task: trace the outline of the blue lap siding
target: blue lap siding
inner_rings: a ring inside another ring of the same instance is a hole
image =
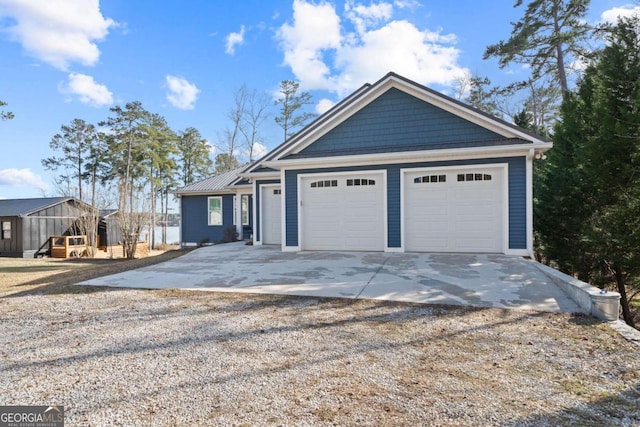
[[[526,142],[506,138],[496,133],[399,90],[392,88],[297,154],[288,156],[292,158],[335,156],[350,154],[369,154],[373,153],[488,146]]]
[[[224,228],[228,226],[234,226],[234,196],[229,194],[221,195],[212,194],[210,195],[181,196],[182,234],[182,243],[198,243],[207,241],[211,243],[215,243],[222,240]],[[212,226],[208,224],[208,197],[213,197],[216,196],[222,196],[223,225],[217,226]]]
[[[287,170],[285,174],[286,186],[285,192],[286,202],[286,245],[292,247],[299,247],[298,236],[298,212],[297,187],[299,174],[341,172],[371,170],[387,170],[387,216],[388,248],[394,248],[402,247],[401,222],[401,201],[400,188],[401,176],[400,169],[405,168],[436,167],[473,165],[489,165],[499,163],[507,163],[509,167],[508,179],[509,249],[526,249],[526,226],[527,222],[526,191],[526,157],[511,157],[473,160],[444,161],[386,165],[312,169],[302,170]]]

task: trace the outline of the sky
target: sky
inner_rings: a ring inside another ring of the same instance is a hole
[[[242,85],[276,99],[281,80],[295,80],[313,99],[311,110],[320,114],[364,84],[375,82],[391,71],[452,96],[458,79],[465,74],[488,76],[494,84],[507,84],[527,75],[526,67],[516,65],[501,70],[494,59],[482,60],[486,46],[508,38],[512,23],[523,15],[523,7],[513,8],[514,0],[381,0],[377,1],[339,0],[216,0],[0,0],[0,99],[9,105],[0,108],[14,113],[15,119],[0,122],[0,198],[55,196],[54,173],[43,168],[41,160],[57,154],[49,149],[51,138],[76,117],[95,124],[111,116],[109,108],[139,100],[148,111],[164,116],[173,130],[180,131],[193,126],[215,147],[229,122],[227,115],[233,105],[235,92]],[[632,0],[592,0],[588,18],[589,22],[615,21],[617,15],[640,10],[639,3]],[[260,131],[263,139],[263,152],[281,144],[283,131],[273,121],[278,109],[274,104]]]

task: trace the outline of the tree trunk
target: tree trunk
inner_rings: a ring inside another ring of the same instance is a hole
[[[557,62],[557,68],[558,76],[561,88],[563,101],[567,96],[569,91],[564,60],[564,53],[562,47],[562,42],[557,41],[555,45],[556,54]],[[558,6],[555,2],[553,6],[554,22],[554,35],[559,38],[559,36],[561,33],[560,22],[560,18],[558,15]]]
[[[618,290],[621,296],[620,303],[622,308],[623,316],[624,321],[630,326],[635,328],[633,317],[630,310],[629,306],[629,302],[627,298],[624,276],[617,264],[614,268],[614,272]]]

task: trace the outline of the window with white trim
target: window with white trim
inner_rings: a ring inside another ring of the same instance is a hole
[[[446,175],[424,175],[426,176],[417,177],[414,179],[414,183],[442,183],[446,182]]]
[[[458,174],[457,177],[457,181],[460,182],[483,181],[491,181],[492,179],[492,175],[490,174],[474,173],[466,173],[464,174]]]
[[[1,224],[1,236],[0,236],[2,240],[10,240],[11,238],[11,222],[9,221],[2,221]]]
[[[319,181],[311,182],[310,185],[311,188],[321,188],[334,187],[338,187],[338,181],[336,180],[321,180]]]
[[[222,210],[222,196],[213,196],[208,198],[208,225],[212,226],[216,226],[223,225]]]
[[[241,219],[242,225],[249,225],[249,195],[245,194],[244,194],[242,195],[241,196]]]
[[[346,184],[348,187],[355,186],[373,186],[377,183],[376,182],[375,180],[367,179],[347,179]]]

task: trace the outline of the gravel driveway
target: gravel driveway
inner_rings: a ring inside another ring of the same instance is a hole
[[[173,291],[151,291],[115,289],[88,294],[30,295],[0,298],[0,404],[64,404],[67,426],[286,425],[634,425],[640,424],[640,356],[637,347],[624,340],[607,325],[586,317],[564,314],[340,299]]]

